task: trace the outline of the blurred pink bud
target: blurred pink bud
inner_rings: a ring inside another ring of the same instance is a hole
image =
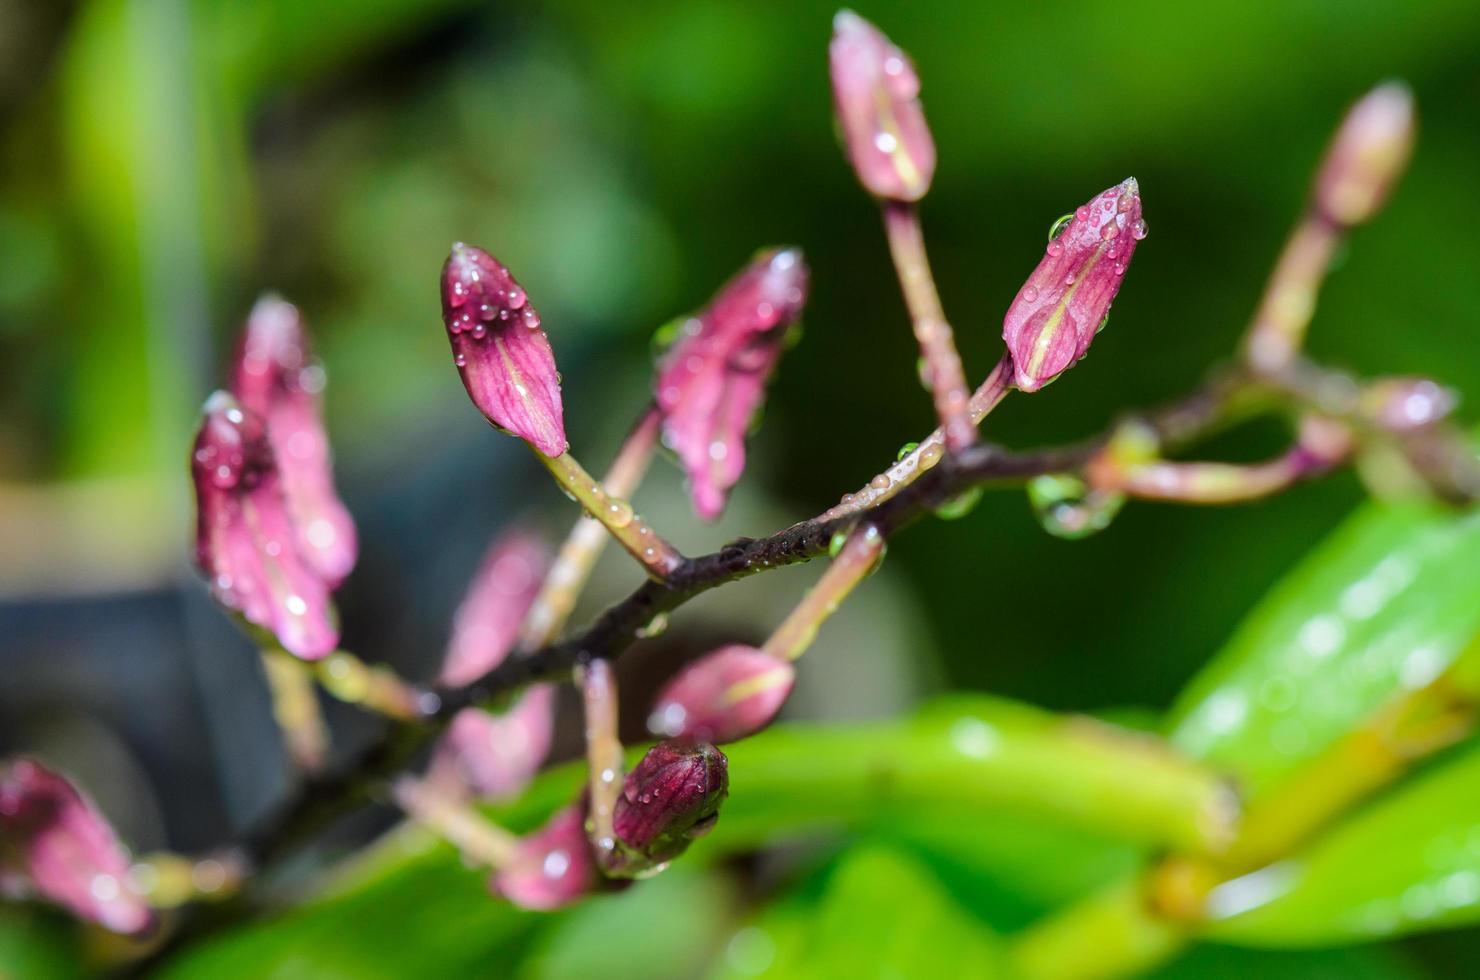
[[[613,828],[625,851],[639,859],[645,868],[670,861],[684,851],[692,840],[708,832],[717,821],[719,809],[728,792],[727,757],[713,745],[663,741],[654,746],[625,778],[622,794],[617,799],[613,814]]]
[[[830,67],[836,114],[851,162],[863,186],[876,197],[904,201],[917,201],[928,191],[936,164],[936,150],[919,101],[920,81],[909,58],[872,24],[847,9],[835,15],[833,36],[830,46]]]
[[[304,659],[319,659],[335,649],[340,635],[328,587],[298,550],[300,537],[289,515],[274,456],[261,418],[241,407],[228,393],[218,391],[205,402],[203,422],[193,448],[192,467],[197,503],[196,562],[217,600],[252,624],[273,634],[284,649]]]
[[[571,903],[596,889],[602,883],[585,831],[585,804],[576,803],[556,812],[541,829],[523,838],[515,858],[490,879],[490,888],[519,907],[535,910],[552,910]]]
[[[659,694],[649,720],[649,729],[660,737],[697,739],[705,742],[724,743],[745,737],[769,725],[787,698],[795,681],[795,669],[790,662],[745,645],[731,645],[706,655],[683,669]]]
[[[541,325],[541,318],[507,268],[483,249],[455,242],[442,272],[442,308],[455,362],[472,401],[491,423],[529,442],[544,455],[556,458],[567,449],[559,378],[550,345]]]
[[[463,787],[480,799],[505,800],[519,795],[543,765],[551,746],[555,703],[555,687],[549,683],[530,686],[504,713],[494,713],[475,708],[464,709],[455,716],[434,755],[431,768],[434,778]]]
[[[1138,183],[1131,177],[1079,207],[1061,228],[1057,224],[1042,260],[1016,296],[1005,316],[1003,336],[1014,363],[1015,385],[1025,393],[1038,390],[1083,357],[1104,322],[1139,241],[1146,235]]]
[[[456,687],[471,683],[501,663],[515,643],[522,621],[538,593],[550,562],[549,551],[538,537],[528,532],[514,531],[496,539],[485,554],[477,572],[454,616],[452,632],[439,680],[442,685]]]
[[[1415,136],[1415,108],[1411,90],[1402,82],[1388,82],[1372,90],[1349,110],[1328,149],[1317,176],[1315,188],[1315,206],[1331,221],[1344,226],[1352,226],[1369,220],[1384,203],[1392,186],[1404,170],[1411,155]]]
[[[233,372],[232,392],[244,408],[265,420],[291,515],[298,530],[302,555],[331,588],[337,587],[352,570],[358,554],[355,524],[335,492],[330,448],[320,409],[325,374],[310,352],[299,309],[279,297],[270,295],[260,298],[249,315]]]
[[[29,759],[20,758],[0,766],[0,882],[17,895],[34,894],[69,909],[78,916],[119,933],[136,934],[150,930],[156,921],[153,910],[127,885],[130,857],[97,807],[62,776]]]
[[[808,271],[799,248],[765,249],[719,290],[707,309],[685,321],[678,338],[662,357],[655,381],[655,396],[663,417],[663,443],[677,454],[687,473],[695,509],[704,519],[714,519],[722,512],[729,490],[738,482],[745,464],[745,437],[790,328],[798,319],[806,298]]]

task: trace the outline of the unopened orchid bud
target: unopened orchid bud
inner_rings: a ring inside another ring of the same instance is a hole
[[[523,619],[538,593],[551,559],[549,551],[539,538],[528,532],[516,531],[497,538],[489,548],[454,616],[452,632],[439,679],[442,685],[454,687],[466,685],[494,668],[503,661],[515,643]]]
[[[1330,221],[1348,227],[1368,221],[1384,203],[1393,185],[1406,167],[1412,152],[1415,134],[1415,107],[1411,90],[1402,82],[1388,82],[1372,90],[1349,110],[1327,151],[1316,178],[1314,199],[1317,209]]]
[[[1146,235],[1137,181],[1132,177],[1096,196],[1054,227],[1044,257],[1019,292],[1005,315],[1003,336],[1013,361],[1015,386],[1026,393],[1038,390],[1083,357],[1105,320],[1139,241]]]
[[[656,744],[627,776],[613,812],[613,828],[624,852],[635,861],[630,872],[652,870],[676,857],[686,849],[691,841],[709,831],[717,821],[719,808],[728,792],[727,759],[720,750],[709,744],[667,741]]]
[[[660,737],[693,739],[719,744],[743,738],[769,725],[789,695],[795,680],[795,669],[791,662],[746,645],[731,645],[711,653],[690,664],[660,691],[649,719],[649,728]]]
[[[602,881],[592,854],[585,830],[585,804],[573,804],[556,812],[541,829],[523,838],[513,859],[490,878],[490,888],[516,905],[530,910],[552,910],[569,904],[597,889]]]
[[[20,897],[34,895],[67,908],[76,915],[118,933],[137,934],[150,930],[155,923],[154,911],[128,885],[130,856],[99,809],[63,776],[30,759],[22,758],[0,763],[0,893]]]
[[[851,163],[863,186],[876,197],[900,201],[917,201],[928,191],[936,164],[936,149],[919,101],[920,81],[909,58],[870,22],[845,9],[835,16],[833,37],[829,49],[831,77],[836,114]]]
[[[550,552],[536,536],[518,530],[496,540],[489,549],[455,615],[451,639],[439,679],[443,686],[458,687],[471,683],[499,665],[513,648],[524,618],[537,595],[550,562]],[[554,717],[554,687],[543,684],[530,687],[507,711],[496,713],[477,708],[464,709],[456,715],[436,750],[430,771],[442,781],[459,784],[480,798],[501,799],[517,795],[542,766],[550,748]]]
[[[546,456],[558,457],[567,449],[559,378],[550,345],[539,316],[524,291],[505,266],[482,249],[456,242],[441,273],[443,319],[449,336],[455,365],[474,404],[492,424],[525,440]]]
[[[269,295],[259,300],[250,313],[233,368],[231,389],[241,406],[262,418],[276,459],[290,513],[298,531],[300,552],[331,589],[337,587],[353,568],[359,550],[354,522],[335,491],[330,447],[322,418],[321,395],[324,385],[324,369],[312,358],[299,309],[281,298]]]
[[[434,779],[443,785],[454,784],[478,798],[496,801],[510,799],[521,793],[544,764],[551,746],[555,706],[555,687],[549,683],[530,686],[507,710],[497,713],[476,708],[463,709],[455,716],[435,751],[430,771]]]
[[[261,418],[241,406],[226,392],[216,392],[205,404],[202,424],[193,448],[192,467],[197,503],[196,562],[217,600],[251,624],[272,634],[284,649],[302,658],[316,660],[336,649],[339,629],[328,586],[299,550],[300,535],[290,516],[274,455]]]
[[[782,352],[788,331],[797,321],[807,297],[808,271],[799,248],[764,250],[722,288],[704,311],[686,320],[658,365],[654,394],[663,417],[662,442],[677,454],[687,474],[695,510],[705,519],[714,519],[722,512],[729,491],[738,481],[745,465],[745,437],[763,397],[766,384]]]

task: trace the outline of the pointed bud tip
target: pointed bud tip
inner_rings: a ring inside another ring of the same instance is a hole
[[[842,10],[834,17],[834,34],[829,49],[830,73],[837,119],[850,161],[863,187],[878,198],[908,202],[920,200],[929,189],[936,163],[936,149],[919,101],[920,80],[909,58],[874,25],[851,11]]]
[[[1138,244],[1147,235],[1138,181],[1132,176],[1100,193],[1055,224],[1044,256],[1017,295],[1004,318],[1003,337],[1014,363],[1014,384],[1025,393],[1042,388],[1084,356],[1105,320]]]
[[[1356,102],[1347,113],[1331,142],[1316,178],[1315,204],[1330,221],[1350,227],[1367,221],[1380,209],[1411,157],[1416,131],[1416,107],[1412,90],[1402,81],[1389,81],[1377,86]]]
[[[652,747],[624,781],[623,791],[614,808],[613,825],[618,838],[626,849],[655,865],[668,861],[683,851],[691,841],[711,829],[717,819],[720,806],[728,793],[728,760],[718,748],[709,744],[665,740]]]
[[[454,363],[475,405],[492,424],[527,441],[546,456],[559,456],[567,449],[559,377],[541,318],[522,287],[502,263],[482,249],[456,241],[443,267],[441,281],[443,319],[452,349]]]

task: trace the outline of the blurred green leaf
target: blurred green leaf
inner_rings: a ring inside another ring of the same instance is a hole
[[[1147,975],[1144,980],[1246,980],[1252,976],[1263,980],[1422,980],[1425,974],[1391,950],[1369,947],[1308,951],[1283,950],[1276,952],[1211,945],[1197,946],[1172,963]]]
[[[40,909],[0,905],[0,980],[70,980],[84,975],[79,952],[79,930],[76,924],[59,915]]]
[[[810,931],[808,951],[798,976],[831,977],[937,978],[958,975],[982,977],[1005,976],[1005,965],[996,938],[978,921],[957,905],[925,868],[899,852],[877,847],[864,847],[851,851],[834,873]]]
[[[1261,946],[1307,946],[1383,937],[1480,921],[1480,748],[1470,745],[1338,825],[1290,859],[1227,883],[1213,893],[1213,905],[1228,917],[1209,926],[1207,934],[1218,940]]]
[[[1260,603],[1208,667],[1194,680],[1171,713],[1171,738],[1178,747],[1233,771],[1255,797],[1321,751],[1395,692],[1423,686],[1440,673],[1480,629],[1480,511],[1459,513],[1418,506],[1368,506],[1311,554]]]

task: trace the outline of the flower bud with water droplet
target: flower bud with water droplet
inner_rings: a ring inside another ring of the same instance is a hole
[[[434,753],[430,774],[443,788],[463,787],[478,798],[505,799],[520,793],[544,763],[549,751],[554,723],[554,688],[547,684],[532,685],[506,710],[498,713],[470,707],[457,713]],[[443,686],[458,687],[471,683],[498,666],[513,648],[525,616],[535,599],[550,563],[550,553],[541,540],[529,532],[518,530],[499,537],[489,548],[454,617],[452,634],[439,678]]]
[[[456,242],[442,271],[441,282],[443,317],[458,370],[474,404],[492,424],[521,438],[548,457],[558,457],[567,449],[559,378],[550,345],[538,315],[524,291],[505,266],[482,249]]]
[[[830,70],[836,115],[847,153],[861,184],[878,198],[901,201],[918,201],[928,191],[936,165],[936,149],[919,100],[920,81],[909,58],[873,25],[850,10],[842,10],[835,16],[833,35],[829,50]]]
[[[660,690],[648,721],[649,729],[659,737],[695,739],[716,744],[742,739],[769,725],[788,697],[796,679],[793,663],[745,645],[730,645],[710,653],[687,666]]]
[[[1079,209],[1048,245],[1044,257],[1017,294],[1004,319],[1003,337],[1013,360],[1015,386],[1025,392],[1037,391],[1084,356],[1108,313],[1137,246],[1146,233],[1137,181],[1132,177],[1096,196]]]
[[[681,854],[692,840],[708,832],[717,821],[719,809],[728,792],[727,759],[722,752],[711,744],[667,741],[655,745],[625,778],[622,793],[616,800],[612,823],[625,861],[614,870],[630,877],[655,869]]]
[[[262,417],[276,459],[289,510],[298,531],[300,553],[332,589],[337,587],[352,570],[358,553],[357,529],[334,487],[331,451],[322,416],[323,369],[312,357],[299,309],[276,295],[267,295],[258,300],[249,315],[233,366],[231,390],[243,408]]]
[[[16,758],[0,763],[0,893],[9,897],[37,896],[115,932],[134,935],[152,930],[156,921],[153,909],[127,885],[131,859],[101,811],[64,776],[30,758]]]
[[[585,830],[585,804],[576,803],[557,811],[541,829],[522,838],[514,858],[490,878],[490,889],[522,908],[534,910],[552,910],[569,904],[598,889],[602,883]]]
[[[786,335],[799,316],[806,299],[808,271],[799,248],[765,249],[722,288],[703,312],[689,318],[659,363],[654,385],[656,401],[663,416],[663,443],[676,453],[687,474],[695,511],[708,520],[721,514],[729,491],[738,481],[745,464],[745,438],[762,400],[767,383],[783,349]]]
[[[1415,110],[1412,91],[1402,82],[1387,82],[1374,89],[1357,102],[1347,113],[1322,161],[1315,183],[1314,202],[1318,211],[1331,222],[1348,227],[1368,221],[1380,208],[1411,157],[1415,134]]]
[[[328,585],[299,549],[301,538],[289,512],[273,450],[261,418],[240,406],[230,394],[218,391],[207,401],[191,459],[197,506],[196,564],[209,582],[214,598],[251,625],[271,633],[285,650],[304,659],[317,660],[338,646],[339,628]]]

